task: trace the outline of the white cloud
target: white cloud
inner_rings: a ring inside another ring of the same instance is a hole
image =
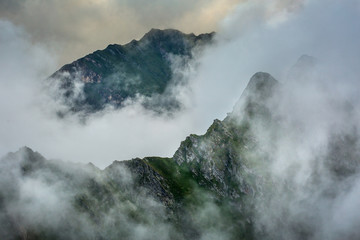
[[[319,157],[323,160],[333,132],[352,132],[351,125],[358,127],[360,59],[360,48],[358,42],[360,35],[359,1],[307,1],[302,5],[292,1],[274,1],[269,5],[257,1],[240,5],[224,22],[215,46],[211,48],[195,63],[199,67],[195,70],[183,71],[190,80],[189,88],[177,89],[186,100],[187,109],[173,119],[153,115],[135,103],[119,111],[108,111],[91,118],[86,125],[82,125],[72,118],[60,120],[53,117],[45,110],[53,107],[41,93],[41,80],[50,73],[53,66],[51,54],[42,46],[33,44],[24,31],[6,21],[0,21],[1,47],[0,63],[6,69],[0,72],[0,122],[0,155],[26,144],[51,158],[85,162],[91,161],[102,168],[112,161],[150,155],[172,155],[184,137],[190,133],[202,133],[214,118],[222,118],[229,112],[250,78],[257,71],[269,72],[284,83],[285,93],[276,113],[286,118],[283,128],[284,136],[273,142],[278,148],[270,154],[276,158],[271,173],[276,178],[291,180],[296,191],[289,194],[281,186],[276,190],[283,191],[270,203],[272,207],[257,220],[265,222],[271,231],[274,217],[281,218],[276,210],[284,210],[287,214],[285,220],[292,224],[314,218],[310,222],[316,230],[315,240],[329,233],[336,234],[356,230],[357,212],[355,203],[359,193],[359,179],[356,175],[347,182],[338,182],[328,176],[321,161],[319,168],[320,184],[315,186],[309,183],[313,167]],[[315,56],[319,61],[318,72],[309,79],[300,79],[296,82],[287,82],[287,72],[303,53]],[[340,104],[345,100],[352,102],[355,113],[350,119]],[[286,236],[293,236],[288,228],[289,232],[275,232]],[[334,194],[332,199],[326,196],[327,190]],[[45,193],[39,192],[33,197],[40,198]],[[269,150],[268,142],[263,142],[265,150]],[[334,183],[334,189],[327,188]]]
[[[9,151],[13,151],[24,145],[31,147],[42,153],[49,158],[58,158],[69,161],[78,162],[92,162],[101,167],[105,167],[114,160],[123,160],[151,155],[171,156],[186,136],[196,130],[198,126],[191,113],[192,109],[173,118],[168,118],[164,116],[157,116],[143,109],[140,104],[134,103],[119,111],[105,111],[89,119],[85,125],[79,123],[76,115],[62,120],[55,118],[54,112],[59,109],[59,105],[51,100],[44,91],[43,82],[53,69],[54,63],[51,53],[43,46],[32,44],[27,34],[21,29],[6,21],[1,21],[2,38],[1,47],[3,51],[0,60],[6,71],[1,72],[0,79],[1,88],[0,93],[0,110],[2,114],[0,132],[1,136],[0,143],[0,154],[3,155]]]

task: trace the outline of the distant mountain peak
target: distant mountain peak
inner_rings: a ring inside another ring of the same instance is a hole
[[[314,57],[304,54],[297,61],[292,67],[289,71],[287,78],[291,81],[301,80],[302,81],[306,81],[308,80],[310,75],[313,73],[314,69],[317,64],[317,59]]]
[[[20,149],[13,153],[9,153],[11,154],[16,158],[22,159],[25,161],[35,162],[41,160],[41,159],[44,160],[46,159],[39,153],[26,146],[24,146],[20,148]]]
[[[311,65],[315,64],[317,60],[316,59],[315,57],[309,55],[303,54],[298,60],[296,64],[297,65]]]
[[[256,72],[251,78],[247,86],[244,91],[245,94],[248,91],[254,92],[255,91],[265,91],[270,88],[272,88],[272,86],[278,84],[278,81],[274,78],[269,73],[263,72]]]
[[[140,96],[146,99],[144,106],[156,112],[173,111],[178,109],[181,104],[177,102],[176,97],[166,96],[159,100],[171,83],[173,77],[171,56],[177,56],[183,58],[185,63],[194,57],[193,49],[198,49],[206,45],[211,43],[214,33],[196,35],[192,34],[185,34],[180,31],[173,29],[152,29],[138,41],[134,40],[125,45],[111,44],[107,46],[104,50],[98,50],[62,67],[49,77],[49,81],[57,93],[61,102],[67,107],[69,112],[79,112],[92,113],[103,109],[108,105],[117,108],[121,108],[127,100],[133,100]],[[66,112],[58,114],[62,117]]]
[[[34,152],[30,147],[24,146],[20,148],[19,149],[17,152],[21,152],[34,153]]]
[[[180,31],[175,29],[166,29],[162,30],[160,29],[152,28],[151,30],[144,35],[142,39],[150,38],[154,37],[167,36],[176,36],[183,35],[185,34]]]
[[[176,29],[159,29],[153,28],[143,36],[140,40],[140,41],[148,39],[156,39],[169,37],[176,38],[183,38],[184,36],[188,38],[192,38],[197,39],[195,38],[212,37],[215,33],[216,32],[207,33],[196,35],[193,33],[184,33]]]
[[[257,72],[252,76],[243,92],[241,96],[235,105],[233,109],[232,113],[229,114],[229,117],[239,117],[239,115],[244,113],[244,109],[253,108],[254,104],[261,105],[265,106],[269,98],[273,97],[276,90],[279,84],[279,83],[273,76],[268,73],[264,72]]]

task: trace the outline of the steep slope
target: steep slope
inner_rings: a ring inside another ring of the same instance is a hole
[[[99,50],[62,67],[52,75],[49,80],[62,90],[61,97],[73,112],[82,111],[91,112],[103,109],[107,103],[117,108],[123,106],[127,100],[131,100],[139,96],[151,97],[163,94],[173,78],[172,67],[172,62],[179,58],[184,64],[194,56],[193,52],[210,43],[213,37],[213,33],[207,34],[202,34],[197,36],[193,34],[185,34],[179,31],[171,29],[163,30],[153,29],[147,33],[138,41],[134,40],[129,43],[124,45],[112,44],[103,50]],[[169,100],[163,104],[161,101],[153,102],[149,101],[144,103],[145,106],[158,110],[165,109],[169,110],[179,107],[179,102]]]
[[[47,160],[30,149],[24,148],[3,158],[0,162],[0,224],[0,237],[6,239],[118,239],[120,235],[125,239],[328,239],[318,224],[326,219],[330,210],[352,185],[358,176],[360,164],[360,149],[357,132],[352,126],[333,132],[328,144],[303,164],[304,159],[296,155],[299,147],[304,141],[301,137],[301,130],[289,133],[289,128],[300,127],[299,122],[292,123],[280,110],[284,88],[270,74],[260,72],[253,75],[233,111],[222,121],[216,119],[203,136],[191,135],[184,140],[172,158],[151,157],[114,162],[102,171],[90,164],[86,166]],[[280,167],[285,170],[281,175],[274,168],[284,150],[289,154]],[[352,119],[352,109],[346,105],[338,105],[340,114]],[[333,239],[353,239],[360,235],[355,231]]]
[[[68,205],[59,207],[60,211],[64,211],[68,217],[67,222],[52,215],[57,220],[57,224],[48,226],[45,219],[41,218],[33,225],[26,217],[20,221],[9,223],[15,233],[6,233],[13,237],[25,234],[31,239],[45,239],[54,238],[63,239],[84,238],[88,234],[100,239],[111,239],[119,235],[132,236],[133,232],[128,227],[115,229],[111,226],[119,226],[124,221],[130,221],[132,226],[140,226],[149,230],[161,226],[172,232],[171,239],[181,238],[198,239],[211,235],[226,234],[229,239],[251,239],[253,232],[251,215],[252,209],[252,201],[257,190],[256,176],[245,162],[246,157],[245,152],[251,150],[253,144],[246,124],[239,125],[228,118],[223,121],[215,120],[204,136],[191,135],[183,142],[172,158],[151,157],[127,161],[115,162],[102,171],[91,165],[85,166],[46,160],[40,155],[27,148],[23,148],[14,154],[10,154],[3,159],[1,170],[7,172],[9,163],[17,172],[5,177],[6,182],[16,182],[1,189],[3,198],[1,205],[12,219],[17,219],[23,210],[13,212],[8,209],[11,202],[23,207],[22,204],[29,207],[36,206],[37,194],[29,193],[30,203],[24,203],[22,190],[28,191],[26,182],[35,182],[40,191],[56,194],[54,202],[63,199]],[[258,91],[259,83],[267,80],[261,74],[257,74],[251,80],[240,101],[251,93]],[[201,217],[210,207],[215,209],[213,220]],[[75,233],[74,225],[81,227],[85,221],[86,229],[91,228],[90,232],[82,231]],[[59,235],[59,230],[71,228],[68,234]],[[149,219],[155,219],[156,225],[154,227]],[[56,189],[59,193],[54,193],[50,189]],[[9,192],[18,193],[15,195],[8,195]],[[264,92],[267,88],[262,85]],[[110,216],[111,222],[106,221]],[[220,223],[214,219],[221,219]],[[164,239],[171,238],[167,235]]]

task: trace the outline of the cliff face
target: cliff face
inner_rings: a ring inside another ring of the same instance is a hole
[[[138,41],[134,40],[129,43],[124,45],[112,44],[103,50],[99,50],[62,67],[49,77],[49,82],[59,88],[62,101],[66,105],[74,112],[82,111],[89,112],[97,111],[102,109],[108,104],[116,108],[122,107],[126,102],[139,97],[149,97],[162,95],[173,79],[172,62],[181,59],[182,65],[184,65],[194,56],[194,52],[211,43],[214,33],[197,35],[191,34],[185,34],[179,31],[170,29],[164,30],[153,29],[147,33]],[[148,99],[143,106],[157,110],[173,110],[179,107],[179,103],[175,101],[168,101],[164,103],[160,101],[153,102]]]

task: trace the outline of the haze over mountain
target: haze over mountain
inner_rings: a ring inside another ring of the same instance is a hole
[[[360,48],[357,40],[360,36],[360,5],[358,0],[261,1],[255,0],[241,3],[222,21],[212,44],[205,46],[199,55],[192,51],[192,59],[180,68],[171,66],[171,74],[185,80],[183,84],[167,85],[182,107],[170,115],[154,112],[141,98],[132,98],[131,103],[115,107],[106,107],[98,111],[87,111],[88,107],[69,110],[63,103],[53,99],[65,93],[55,90],[49,97],[48,78],[58,67],[55,58],[49,48],[34,40],[29,33],[9,18],[0,16],[0,113],[0,155],[4,156],[0,161],[0,239],[119,239],[190,239],[358,239],[360,235],[358,202],[360,198],[359,158],[360,88],[359,82]],[[53,114],[60,111],[66,112],[66,117],[60,119]],[[86,121],[80,122],[78,117],[85,109]]]
[[[243,0],[199,0],[195,2],[190,0],[177,0],[170,2],[166,0],[159,0],[155,3],[143,0],[74,0],[50,1],[42,0],[38,1],[28,0],[0,0],[0,18],[8,20],[27,32],[32,42],[49,48],[58,61],[55,67],[50,74],[56,69],[97,49],[102,49],[110,43],[117,43],[124,44],[134,39],[139,39],[152,28],[165,29],[172,28],[184,32],[197,34],[216,31],[220,21],[236,7]],[[56,14],[53,13],[56,8]]]
[[[282,85],[268,73],[259,72],[252,77],[233,111],[223,121],[215,120],[204,135],[190,135],[182,143],[172,158],[148,157],[142,159],[138,158],[127,161],[115,161],[102,171],[92,164],[82,165],[46,159],[25,146],[15,153],[10,153],[0,161],[1,177],[0,195],[1,219],[0,237],[7,239],[118,239],[120,235],[126,239],[315,239],[357,239],[360,235],[353,216],[347,215],[348,207],[356,208],[357,188],[359,182],[360,150],[357,117],[358,112],[340,99],[329,99],[327,95],[321,98],[327,113],[336,112],[337,118],[315,127],[289,113],[284,115],[284,107],[300,107],[292,104],[299,100],[288,85]],[[338,220],[326,217],[342,215],[342,225],[337,224]],[[330,138],[321,139],[322,134],[329,134]],[[344,204],[349,204],[346,209],[338,208]],[[289,129],[302,128],[293,130],[289,135]],[[309,137],[315,136],[320,139],[313,139]]]
[[[125,45],[111,44],[106,49],[97,51],[62,67],[49,77],[49,85],[55,88],[51,93],[56,97],[72,112],[82,112],[89,113],[102,110],[107,106],[118,108],[123,107],[133,101],[139,99],[146,108],[158,112],[172,112],[180,109],[181,105],[172,89],[179,85],[185,85],[187,80],[175,75],[173,68],[180,69],[189,64],[193,57],[203,48],[211,43],[214,33],[197,35],[191,34],[185,34],[179,31],[171,29],[164,30],[152,29],[138,41],[134,40]],[[66,114],[59,112],[60,115]]]

